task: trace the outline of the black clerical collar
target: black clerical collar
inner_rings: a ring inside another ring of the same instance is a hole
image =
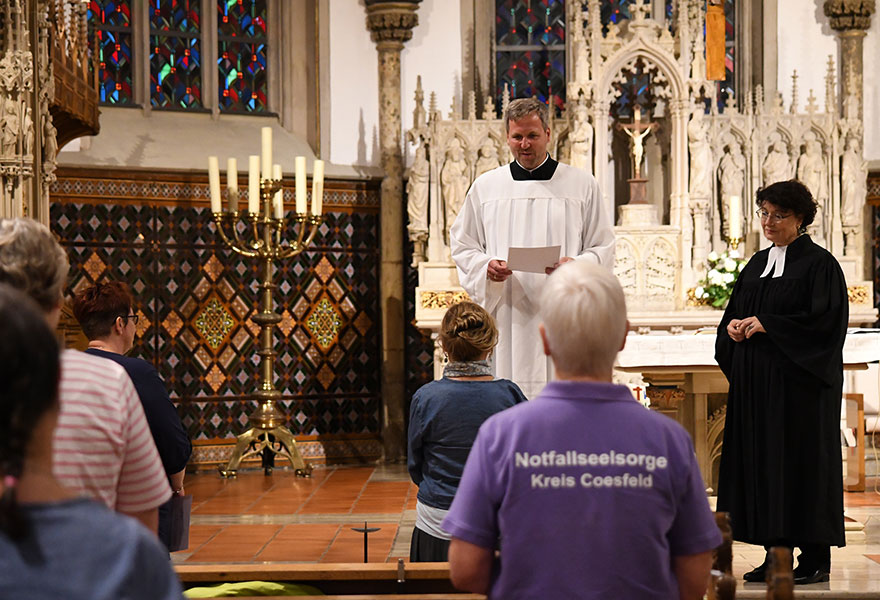
[[[510,169],[512,177],[516,181],[536,180],[541,181],[545,181],[551,179],[559,163],[551,158],[550,159],[549,155],[541,165],[530,171],[521,166],[516,160],[510,163]]]

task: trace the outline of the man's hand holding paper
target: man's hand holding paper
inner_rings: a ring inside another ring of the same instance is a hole
[[[560,257],[561,251],[561,246],[532,247],[510,247],[506,265],[509,270],[536,273],[543,273],[550,274],[560,265],[573,259],[569,257]]]

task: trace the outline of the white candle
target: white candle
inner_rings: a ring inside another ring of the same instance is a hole
[[[280,188],[274,195],[273,199],[274,217],[278,219],[283,218],[283,192]],[[282,180],[282,172],[280,164],[273,164],[273,179],[280,181]]]
[[[218,158],[215,156],[209,156],[209,167],[208,171],[211,209],[213,213],[217,213],[221,212],[221,197],[220,176]]]
[[[238,209],[239,194],[238,189],[238,183],[237,162],[235,158],[229,158],[227,162],[227,209],[232,212],[236,212]]]
[[[271,127],[264,127],[261,129],[262,145],[262,169],[261,171],[263,179],[270,179],[272,176],[272,131]]]
[[[249,155],[248,185],[248,212],[252,214],[258,214],[260,205],[260,156],[256,155]]]
[[[313,169],[312,192],[312,214],[316,216],[321,215],[322,211],[322,203],[324,176],[324,160],[315,160]]]
[[[733,195],[729,199],[729,237],[732,239],[741,239],[742,235],[742,212],[741,197]]]
[[[306,189],[306,160],[304,156],[297,156],[295,159],[295,189],[296,213],[303,214],[307,212]]]

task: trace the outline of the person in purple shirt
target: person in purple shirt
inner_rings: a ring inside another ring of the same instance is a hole
[[[713,550],[722,540],[711,512],[689,434],[672,419],[648,410],[635,401],[627,387],[611,383],[614,360],[625,341],[628,325],[623,291],[617,279],[605,268],[581,260],[562,265],[547,281],[541,299],[540,341],[555,366],[556,378],[535,399],[492,416],[481,427],[468,458],[458,490],[442,526],[452,537],[449,554],[451,580],[456,587],[496,598],[582,598],[701,599],[707,587]]]

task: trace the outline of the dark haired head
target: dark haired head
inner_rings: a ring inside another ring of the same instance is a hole
[[[492,350],[497,343],[498,334],[493,317],[482,307],[472,302],[464,301],[452,306],[447,310],[441,323],[439,338],[443,349],[448,355],[450,361],[461,362],[477,360],[480,356]]]
[[[0,529],[15,540],[26,534],[27,524],[18,508],[16,500],[16,482],[21,476],[28,447],[35,427],[46,412],[56,407],[59,376],[59,347],[56,339],[39,307],[27,296],[5,284],[0,284],[0,472],[2,476],[3,490],[0,496]]]
[[[794,180],[781,181],[759,189],[756,193],[756,204],[759,208],[765,203],[770,203],[782,209],[789,210],[802,220],[798,232],[803,233],[809,225],[813,223],[818,207],[809,189],[802,182]]]
[[[73,304],[74,315],[80,324],[85,335],[91,340],[102,338],[109,335],[117,318],[121,317],[125,318],[131,313],[133,299],[127,285],[120,282],[113,281],[105,283],[99,283],[83,290],[74,297]]]

